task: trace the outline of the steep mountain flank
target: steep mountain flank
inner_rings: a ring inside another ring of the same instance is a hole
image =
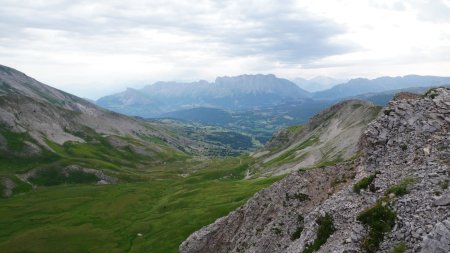
[[[24,146],[34,146],[29,143],[35,142],[38,146],[49,149],[48,141],[60,144],[70,141],[83,143],[88,141],[90,134],[94,135],[130,137],[147,144],[153,144],[147,139],[152,138],[164,139],[169,144],[176,147],[189,146],[182,142],[189,140],[182,140],[166,132],[155,123],[149,123],[133,119],[119,114],[104,110],[85,100],[43,84],[11,68],[0,66],[0,124],[2,132],[10,134],[24,134],[28,142]]]
[[[266,145],[262,151],[254,154],[258,159],[254,173],[273,174],[280,174],[308,167],[319,166],[336,163],[340,161],[346,160],[355,155],[358,141],[367,124],[375,118],[380,110],[380,107],[376,106],[372,103],[358,100],[349,100],[337,104],[323,111],[310,119],[308,123],[303,126],[294,126],[277,132],[273,137]]]
[[[16,70],[0,65],[0,194],[7,197],[16,192],[29,190],[30,186],[72,183],[115,183],[119,174],[124,174],[127,179],[136,175],[134,171],[144,168],[148,169],[167,162],[187,159],[190,154],[203,155],[207,153],[211,145],[205,142],[188,138],[169,131],[163,124],[156,122],[146,122],[102,109],[85,100],[43,84]],[[105,174],[115,174],[111,179]]]
[[[397,96],[368,127],[361,138],[359,149],[361,156],[358,160],[345,162],[335,166],[295,172],[276,184],[258,193],[239,209],[194,233],[180,245],[180,252],[364,252],[450,252],[450,191],[449,187],[450,165],[450,90],[441,88],[431,90],[423,97],[408,95]]]

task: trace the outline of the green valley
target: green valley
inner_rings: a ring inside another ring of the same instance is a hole
[[[177,252],[178,245],[192,232],[228,213],[242,204],[257,191],[277,181],[280,177],[244,180],[245,171],[250,161],[249,157],[242,157],[204,162],[191,161],[189,167],[201,170],[185,177],[179,176],[179,163],[172,164],[167,167],[139,173],[142,180],[134,182],[127,182],[111,185],[66,184],[57,186],[43,187],[5,199],[0,199],[0,252]]]

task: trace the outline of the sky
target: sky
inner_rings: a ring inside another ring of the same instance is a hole
[[[47,84],[82,97],[93,99],[123,90],[127,87],[138,88],[157,81],[189,81],[204,80],[213,81],[217,76],[264,73],[272,73],[284,78],[327,76],[346,79],[357,77],[399,76],[409,74],[450,76],[450,0],[271,0],[194,0],[22,0],[0,0],[0,64],[15,68]]]

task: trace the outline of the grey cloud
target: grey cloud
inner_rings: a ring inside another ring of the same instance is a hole
[[[233,45],[232,52],[244,55],[249,54],[267,55],[276,60],[291,62],[301,62],[325,56],[343,53],[351,50],[351,48],[331,43],[329,39],[345,31],[333,23],[313,18],[292,18],[281,15],[275,15],[273,16],[260,19],[261,25],[260,29],[239,31],[235,36],[230,36],[224,39],[230,44]]]
[[[418,12],[418,18],[427,21],[441,23],[439,22],[443,22],[445,23],[450,22],[450,7],[447,5],[441,0],[424,0],[426,1],[421,0],[423,1],[418,1],[417,0],[416,5]]]
[[[116,37],[125,35],[132,28],[154,29],[177,34],[190,34],[202,39],[198,43],[213,43],[220,46],[226,56],[260,56],[287,63],[302,63],[321,57],[349,52],[354,49],[348,46],[339,45],[329,42],[331,38],[345,32],[345,29],[329,21],[309,16],[306,12],[294,8],[294,1],[280,1],[269,8],[261,8],[263,1],[245,1],[240,5],[235,1],[213,1],[201,2],[207,7],[201,7],[192,2],[176,1],[82,1],[57,1],[50,4],[35,4],[31,1],[23,3],[15,1],[8,1],[0,6],[0,29],[0,38],[8,41],[33,39],[28,34],[24,32],[26,28],[32,28],[53,30],[65,32],[65,36],[71,36],[86,40],[90,37],[111,37],[111,42]],[[213,19],[218,16],[223,20]],[[236,24],[230,27],[229,22]]]

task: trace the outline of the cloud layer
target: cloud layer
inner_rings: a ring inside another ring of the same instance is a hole
[[[137,86],[157,80],[185,80],[212,79],[216,76],[258,72],[279,74],[286,77],[324,75],[347,77],[358,75],[378,75],[386,69],[401,74],[408,71],[407,65],[417,64],[409,67],[410,73],[420,69],[430,69],[438,62],[447,64],[450,47],[450,16],[450,2],[445,0],[377,1],[366,0],[310,1],[258,1],[204,0],[196,1],[174,0],[133,0],[127,1],[105,0],[90,1],[80,0],[2,0],[0,6],[0,63],[18,68],[44,81],[70,92],[93,98],[121,89],[125,86]],[[361,64],[366,64],[366,69],[362,69]]]

